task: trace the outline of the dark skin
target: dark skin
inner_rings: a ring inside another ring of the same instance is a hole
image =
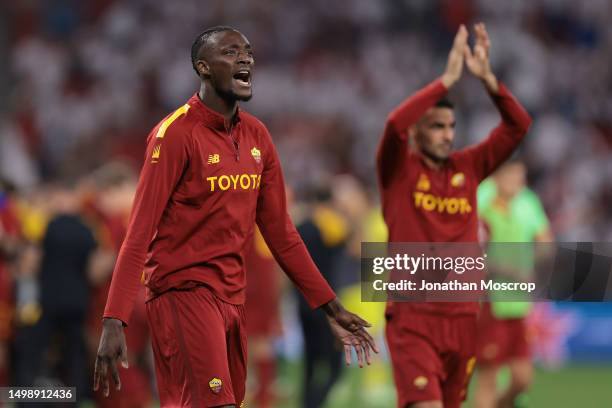
[[[224,31],[213,34],[207,43],[202,46],[199,53],[199,58],[195,64],[201,80],[199,95],[204,104],[224,116],[229,123],[237,111],[239,101],[248,101],[252,96],[252,72],[254,61],[252,48],[245,36],[236,31]]]
[[[229,128],[237,111],[239,101],[248,101],[252,95],[252,70],[254,62],[251,46],[245,36],[235,30],[214,33],[201,48],[195,65],[201,81],[199,96],[203,103],[224,116]],[[337,298],[320,307],[326,314],[333,333],[344,348],[347,366],[351,361],[351,349],[355,350],[360,368],[371,362],[371,351],[378,353],[378,349],[372,337],[365,329],[371,325],[356,315],[346,310]],[[124,368],[128,368],[127,350],[124,332],[124,321],[106,317],[103,321],[103,330],[95,363],[94,380],[94,390],[97,391],[101,386],[105,396],[109,396],[110,390],[109,373],[117,390],[121,390],[121,382],[117,365],[119,362]],[[234,407],[234,405],[227,405],[223,407]]]

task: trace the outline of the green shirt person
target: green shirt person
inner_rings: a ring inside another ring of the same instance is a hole
[[[526,186],[526,168],[521,162],[513,160],[503,165],[491,178],[482,182],[478,190],[478,205],[480,218],[487,224],[489,235],[487,251],[487,265],[497,281],[521,281],[530,279],[535,265],[535,253],[534,243],[552,241],[549,223],[541,203],[536,194]],[[484,305],[479,322],[479,340],[478,347],[479,371],[478,382],[475,392],[475,407],[502,407],[519,406],[524,396],[520,395],[529,387],[533,374],[533,368],[530,358],[529,336],[524,319],[529,312],[532,303],[525,301],[517,301],[524,293],[498,291],[489,293],[491,304]],[[507,366],[510,374],[510,383],[501,394],[497,391],[498,373],[501,366]]]
[[[503,265],[505,270],[512,270],[516,275],[514,281],[529,277],[533,269],[535,261],[534,249],[531,243],[536,242],[551,242],[551,236],[548,219],[541,203],[535,192],[525,186],[525,169],[523,164],[517,161],[511,161],[505,165],[492,177],[487,179],[480,184],[478,191],[478,205],[480,218],[488,225],[490,246],[488,252],[488,262],[499,267]],[[528,313],[530,306],[528,302],[492,302],[492,311],[497,318],[514,318],[523,317]],[[491,300],[503,300],[503,293],[491,293]],[[512,280],[512,276],[506,276],[507,280]]]

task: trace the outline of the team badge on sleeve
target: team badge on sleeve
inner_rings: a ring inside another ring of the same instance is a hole
[[[251,153],[256,162],[259,163],[261,162],[261,154],[260,150],[255,147],[254,147],[251,149]]]
[[[218,394],[221,392],[222,386],[223,385],[221,379],[215,377],[209,381],[209,386],[212,392],[216,394]]]

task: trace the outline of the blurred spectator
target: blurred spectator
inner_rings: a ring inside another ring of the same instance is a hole
[[[12,267],[19,248],[20,240],[20,225],[13,200],[14,187],[8,183],[1,181],[0,184],[0,386],[8,386],[11,382],[10,370],[11,363],[10,358],[11,350],[10,345],[13,335],[13,319],[15,304],[14,291],[13,272]]]
[[[82,400],[89,388],[89,382],[85,374],[87,365],[84,335],[84,326],[89,297],[88,268],[91,256],[97,244],[91,230],[84,222],[79,214],[81,197],[78,189],[74,190],[74,185],[57,185],[52,195],[52,207],[55,211],[49,223],[42,242],[42,255],[38,277],[42,314],[27,336],[23,334],[17,344],[20,349],[18,362],[18,383],[29,386],[59,381],[63,384],[77,387],[77,399]]]
[[[548,219],[536,194],[526,186],[526,170],[522,161],[514,158],[502,165],[492,177],[482,182],[478,189],[478,208],[480,218],[489,237],[482,242],[490,243],[487,249],[489,272],[494,279],[504,282],[516,282],[533,276],[537,255],[544,252],[533,247],[534,242],[552,242],[552,235]],[[482,408],[497,406],[523,406],[524,394],[531,385],[533,374],[533,366],[531,356],[532,339],[527,327],[527,318],[532,305],[529,301],[518,302],[506,301],[501,291],[492,291],[489,295],[491,302],[484,303],[479,317],[478,336],[478,378],[475,396],[475,407]],[[497,386],[499,370],[506,366],[510,369],[510,385],[500,393]]]
[[[321,310],[312,310],[301,296],[298,296],[299,317],[304,341],[304,371],[302,395],[302,408],[317,408],[323,406],[329,392],[340,376],[342,367],[343,350],[335,340],[326,317]],[[346,220],[333,205],[331,192],[328,186],[314,188],[310,194],[310,215],[298,225],[297,229],[316,265],[335,291],[338,291],[341,278],[337,269],[341,260],[344,255],[345,245],[349,235],[349,226]]]
[[[342,174],[333,178],[331,182],[333,186],[333,198],[337,208],[346,219],[351,227],[350,235],[347,241],[344,253],[336,267],[337,273],[342,279],[340,297],[345,305],[349,305],[353,310],[357,310],[372,326],[369,331],[380,343],[384,343],[384,316],[385,302],[362,302],[362,282],[360,278],[361,270],[362,243],[373,242],[385,242],[387,238],[387,228],[380,209],[368,195],[362,183],[351,175]],[[354,381],[351,392],[364,406],[387,405],[393,405],[388,399],[388,395],[394,395],[393,380],[383,358],[373,360],[366,370],[359,370],[359,381]]]

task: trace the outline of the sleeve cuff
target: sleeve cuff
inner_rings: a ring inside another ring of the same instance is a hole
[[[431,87],[437,92],[444,92],[444,93],[448,92],[449,89],[444,85],[441,79],[441,77],[439,77],[431,83],[430,84]]]
[[[314,298],[308,298],[306,299],[311,309],[316,309],[328,303],[337,297],[335,293],[332,289],[328,287],[328,289],[324,295],[323,293],[320,297]]]
[[[107,306],[103,314],[103,318],[110,318],[117,319],[122,321],[124,326],[128,326],[130,314],[131,310],[126,310],[116,306],[111,307]]]

